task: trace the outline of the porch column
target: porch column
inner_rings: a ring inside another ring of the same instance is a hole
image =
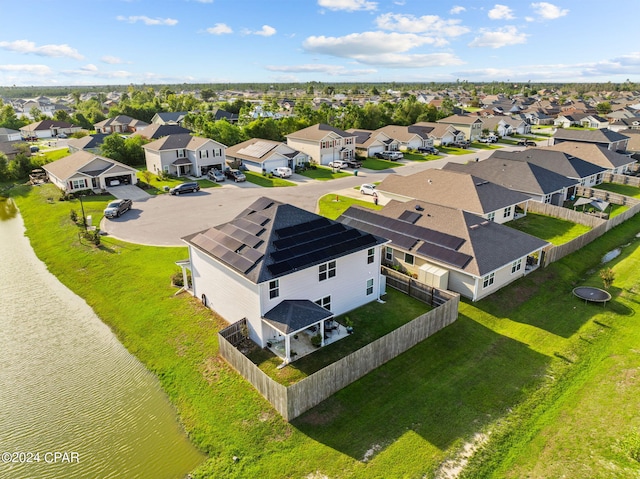
[[[183,286],[185,290],[188,290],[190,287],[189,283],[188,285],[188,280],[187,269],[184,265],[182,268],[183,278]]]
[[[321,347],[323,347],[325,346],[324,333],[324,320],[320,322],[320,327],[321,343]]]
[[[285,335],[285,358],[284,362],[287,364],[291,362],[290,347],[290,337],[289,335]]]

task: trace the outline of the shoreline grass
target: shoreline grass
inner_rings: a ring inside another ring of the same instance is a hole
[[[195,479],[260,477],[279,478],[328,476],[334,479],[382,477],[434,477],[445,459],[454,458],[477,432],[492,433],[465,470],[465,477],[558,477],[554,464],[568,464],[568,477],[612,477],[611,470],[640,474],[640,464],[627,458],[621,444],[637,430],[637,412],[640,384],[627,375],[621,402],[613,415],[610,401],[601,405],[589,400],[588,392],[595,388],[603,399],[618,394],[624,371],[640,369],[636,350],[640,334],[635,322],[640,303],[637,270],[640,251],[635,235],[640,229],[639,214],[579,251],[525,277],[477,303],[462,302],[458,321],[339,392],[290,424],[283,421],[267,402],[217,355],[217,331],[227,324],[187,294],[175,296],[168,279],[177,269],[175,261],[186,258],[186,248],[160,248],[135,245],[104,237],[101,248],[78,244],[76,226],[69,220],[69,209],[79,209],[78,201],[49,203],[46,198],[59,196],[52,185],[35,188],[18,186],[6,191],[16,200],[35,253],[64,284],[85,299],[122,342],[158,379],[176,408],[192,442],[210,457],[191,474]],[[582,303],[570,294],[577,284],[599,284],[600,259],[607,252],[624,244],[623,253],[609,264],[617,273],[613,300],[605,307]],[[90,197],[84,200],[85,211],[98,217],[105,204]],[[588,418],[600,416],[607,420],[598,422],[597,438],[591,437]],[[571,413],[574,434],[561,428]],[[607,374],[614,359],[617,365],[616,374]],[[535,461],[537,453],[545,453],[543,461]]]

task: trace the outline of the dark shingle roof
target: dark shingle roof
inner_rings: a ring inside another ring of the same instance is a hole
[[[603,173],[606,169],[564,152],[554,150],[534,148],[521,151],[496,151],[491,157],[504,158],[529,162],[555,172],[569,178],[580,179]]]
[[[333,315],[330,311],[308,300],[286,300],[281,302],[263,316],[264,320],[283,334],[290,334],[306,328],[321,321],[331,318]]]
[[[611,143],[628,139],[628,137],[617,132],[605,128],[596,130],[571,130],[558,128],[554,135],[554,139],[557,139],[569,141],[581,141],[595,143]]]

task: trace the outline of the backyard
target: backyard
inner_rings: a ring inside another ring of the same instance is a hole
[[[342,171],[339,169],[335,170],[331,168],[322,166],[317,166],[314,168],[308,168],[303,171],[299,172],[300,175],[313,179],[323,181],[327,181],[333,179],[349,176],[353,173]]]
[[[578,224],[567,221],[561,219],[528,212],[526,216],[509,222],[504,224],[549,242],[557,246],[568,242],[574,239],[590,230],[588,226]]]
[[[99,248],[78,243],[78,227],[69,220],[69,209],[80,210],[78,200],[48,202],[47,197],[57,197],[51,184],[38,188],[14,187],[5,192],[15,198],[25,222],[26,232],[37,254],[63,283],[85,299],[128,349],[157,376],[177,410],[191,440],[210,457],[191,475],[195,479],[222,477],[317,478],[444,477],[449,459],[457,460],[465,450],[476,451],[465,470],[463,477],[588,477],[592,478],[637,477],[640,473],[637,457],[640,399],[640,385],[635,376],[640,367],[640,330],[637,326],[640,253],[635,235],[640,229],[640,214],[575,253],[519,280],[478,303],[462,302],[458,321],[344,389],[289,424],[282,420],[262,397],[217,355],[217,331],[227,324],[189,295],[175,295],[168,278],[176,271],[175,261],[184,259],[186,248],[158,248],[129,244],[106,237]],[[602,285],[598,275],[604,254],[624,244],[621,254],[608,264],[617,274],[611,290],[614,299],[604,308],[577,300],[570,292],[577,285]],[[99,217],[105,202],[98,197],[83,200],[87,213]]]

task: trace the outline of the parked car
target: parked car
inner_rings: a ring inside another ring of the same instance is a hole
[[[66,139],[67,137],[68,136],[64,133],[59,133],[57,136],[57,138],[62,139]]]
[[[493,135],[488,135],[490,136],[478,138],[480,139],[477,140],[481,143],[494,143],[498,141],[498,139],[497,137]]]
[[[361,194],[370,195],[377,195],[376,188],[377,187],[373,184],[362,184],[360,188],[360,192]]]
[[[104,217],[109,218],[120,217],[122,214],[131,209],[132,205],[132,199],[119,199],[109,203],[104,211]]]
[[[207,173],[208,178],[213,181],[218,182],[226,181],[225,180],[225,174],[220,170],[213,168]]]
[[[438,155],[440,151],[433,147],[418,147],[418,152],[435,155]]]
[[[188,182],[186,183],[181,183],[170,189],[170,194],[174,195],[178,195],[191,192],[196,192],[200,190],[200,185],[196,182]]]
[[[454,147],[463,149],[467,149],[469,146],[469,142],[465,141],[461,141],[459,142],[455,142],[451,145]]]
[[[291,177],[292,173],[292,172],[291,168],[287,167],[276,167],[272,172],[273,175],[282,178],[287,178]]]
[[[537,144],[535,141],[524,139],[519,139],[518,142],[518,146],[528,146],[526,147],[533,146],[537,146]]]
[[[242,182],[246,181],[246,176],[240,170],[230,169],[229,169],[225,171],[225,173],[226,177],[236,182]]]
[[[347,162],[343,160],[334,160],[330,162],[329,161],[328,166],[332,168],[336,168],[341,169],[339,168],[344,168],[348,167]]]
[[[386,151],[381,153],[383,159],[390,160],[398,160],[403,158],[403,154],[401,152],[397,151]]]
[[[359,161],[355,159],[347,159],[345,161],[348,167],[356,169],[362,167],[362,163]]]
[[[30,146],[30,151],[31,153],[35,153],[39,151],[39,147],[34,145]]]

